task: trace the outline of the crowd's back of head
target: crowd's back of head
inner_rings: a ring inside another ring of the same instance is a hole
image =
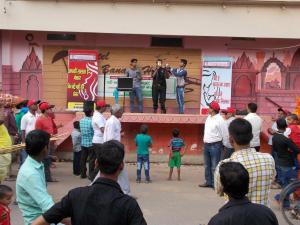
[[[34,130],[30,132],[29,132],[25,140],[26,147],[26,152],[31,156],[38,156],[43,151],[45,147],[49,145],[50,137],[50,136],[47,132],[40,130]]]
[[[252,131],[252,127],[250,123],[246,120],[241,118],[237,118],[230,123],[229,128],[229,134],[236,144],[241,145],[248,145],[252,139],[253,137]]]

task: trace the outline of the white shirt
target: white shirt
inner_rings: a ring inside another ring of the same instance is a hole
[[[262,124],[263,120],[255,113],[248,113],[248,115],[243,118],[245,119],[251,123],[252,127],[253,138],[250,143],[250,147],[256,147],[260,146],[260,136],[262,129]]]
[[[94,132],[94,134],[92,142],[96,144],[102,144],[103,142],[103,134],[101,130],[101,128],[104,128],[105,126],[106,120],[104,116],[100,112],[96,111],[95,111],[92,118],[92,125]]]
[[[106,121],[104,133],[103,137],[103,141],[106,142],[112,140],[122,141],[121,140],[121,123],[118,118],[117,119],[114,115],[110,115],[112,116]]]
[[[230,117],[230,118],[226,120],[226,119],[223,120],[221,126],[221,132],[223,145],[228,148],[233,148],[231,144],[230,145],[229,136],[229,130],[228,130],[230,123],[236,118],[234,117]]]
[[[289,137],[289,136],[291,132],[290,128],[286,128],[286,130],[283,134],[285,135],[283,136]],[[274,122],[271,129],[277,132],[278,131],[277,124],[278,123]],[[271,145],[272,147],[272,141],[273,135],[270,135],[268,143],[268,145]]]
[[[223,121],[224,120],[220,114],[218,114],[213,116],[209,115],[206,120],[205,124],[204,135],[204,143],[212,143],[222,141],[221,129],[221,125]]]
[[[35,129],[36,118],[37,120],[38,116],[39,115],[34,115],[29,111],[22,117],[21,122],[21,128],[22,132],[24,129],[25,133],[25,136],[31,131]]]

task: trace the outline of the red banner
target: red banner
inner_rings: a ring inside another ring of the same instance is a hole
[[[67,108],[70,110],[81,110],[83,107],[83,101],[94,101],[97,95],[98,89],[98,52],[93,50],[69,50],[68,59],[68,73],[67,96]]]

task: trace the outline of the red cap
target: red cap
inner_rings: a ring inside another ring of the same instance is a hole
[[[27,106],[29,107],[36,104],[37,103],[33,100],[28,100]]]
[[[50,105],[49,103],[45,102],[41,102],[39,105],[39,109],[42,110],[46,110],[54,107],[54,105]]]
[[[219,111],[217,110],[220,110],[220,106],[218,102],[214,101],[212,101],[209,106],[211,109]]]
[[[234,108],[230,107],[229,107],[225,110],[222,111],[225,113],[232,113],[232,114],[236,112],[236,110]]]
[[[96,102],[96,106],[99,107],[107,107],[108,106],[104,100],[100,100]]]

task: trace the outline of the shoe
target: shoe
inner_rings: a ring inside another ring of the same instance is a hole
[[[166,114],[166,109],[162,109],[161,112],[161,114]]]
[[[142,180],[138,179],[137,178],[136,183],[141,183],[141,181]]]
[[[152,180],[151,179],[147,179],[146,182],[147,183],[152,183]]]
[[[203,188],[212,188],[213,186],[206,183],[202,184],[199,184],[198,187]]]
[[[87,178],[87,175],[83,175],[83,177],[81,174],[80,178],[83,179]]]
[[[153,109],[155,110],[152,112],[156,114],[157,113],[157,109]]]

